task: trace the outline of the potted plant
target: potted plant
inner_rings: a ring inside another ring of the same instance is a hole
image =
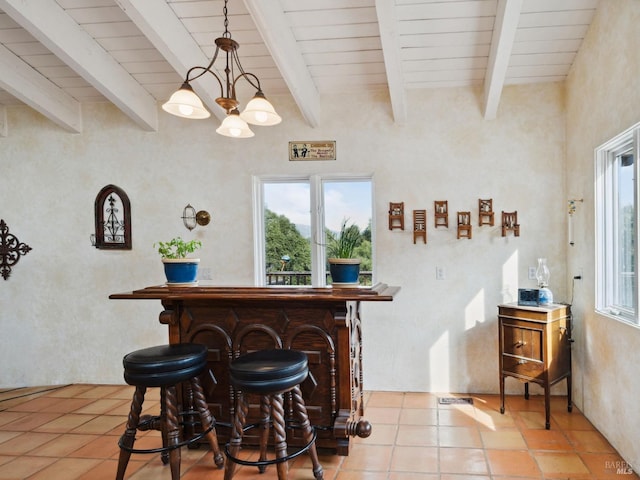
[[[353,257],[355,249],[359,244],[361,240],[361,232],[356,224],[347,225],[346,218],[342,223],[341,228],[339,233],[327,232],[328,241],[327,244],[327,252],[329,267],[332,279],[332,285],[337,287],[350,286],[355,286],[359,284],[359,275],[361,260]]]
[[[195,240],[185,241],[180,237],[176,237],[167,242],[158,242],[153,245],[161,256],[168,285],[192,285],[196,283],[199,262],[200,258],[187,258],[187,255],[194,252],[202,246],[201,241]]]

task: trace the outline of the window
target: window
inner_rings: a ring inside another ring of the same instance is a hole
[[[638,234],[638,186],[636,180],[638,176],[638,153],[640,134],[640,124],[613,139],[596,150],[596,190],[597,266],[597,283],[596,308],[600,312],[638,325],[638,299],[639,295],[637,278],[638,266],[637,244]]]
[[[371,285],[373,281],[373,194],[373,184],[371,175],[315,175],[300,177],[261,176],[254,179],[255,285],[301,285],[324,286],[332,282],[328,272],[326,254],[327,235],[338,232],[343,222],[357,225],[362,237],[355,255],[362,259],[360,281],[364,285]]]

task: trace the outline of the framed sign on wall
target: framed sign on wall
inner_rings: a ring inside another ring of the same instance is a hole
[[[326,160],[336,160],[336,141],[291,141],[289,144],[289,161],[303,161]]]

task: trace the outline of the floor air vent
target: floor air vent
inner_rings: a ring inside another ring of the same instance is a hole
[[[439,404],[444,405],[467,404],[472,405],[474,400],[470,397],[439,397],[438,402]]]

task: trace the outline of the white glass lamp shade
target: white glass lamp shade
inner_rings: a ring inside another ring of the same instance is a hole
[[[216,131],[219,134],[234,138],[249,138],[254,136],[254,132],[251,131],[248,125],[240,116],[236,108],[230,112]]]
[[[162,105],[163,110],[169,113],[183,118],[194,119],[204,119],[210,117],[210,113],[203,105],[201,100],[193,91],[190,85],[186,83],[181,86],[181,88],[174,93],[173,93],[168,101]]]
[[[272,126],[280,123],[282,119],[276,112],[273,106],[264,96],[262,92],[258,92],[249,102],[244,110],[240,115],[243,120],[250,124],[264,126]]]
[[[538,282],[539,287],[547,287],[549,284],[550,272],[547,265],[547,258],[538,258],[538,266],[536,270],[536,278]]]

